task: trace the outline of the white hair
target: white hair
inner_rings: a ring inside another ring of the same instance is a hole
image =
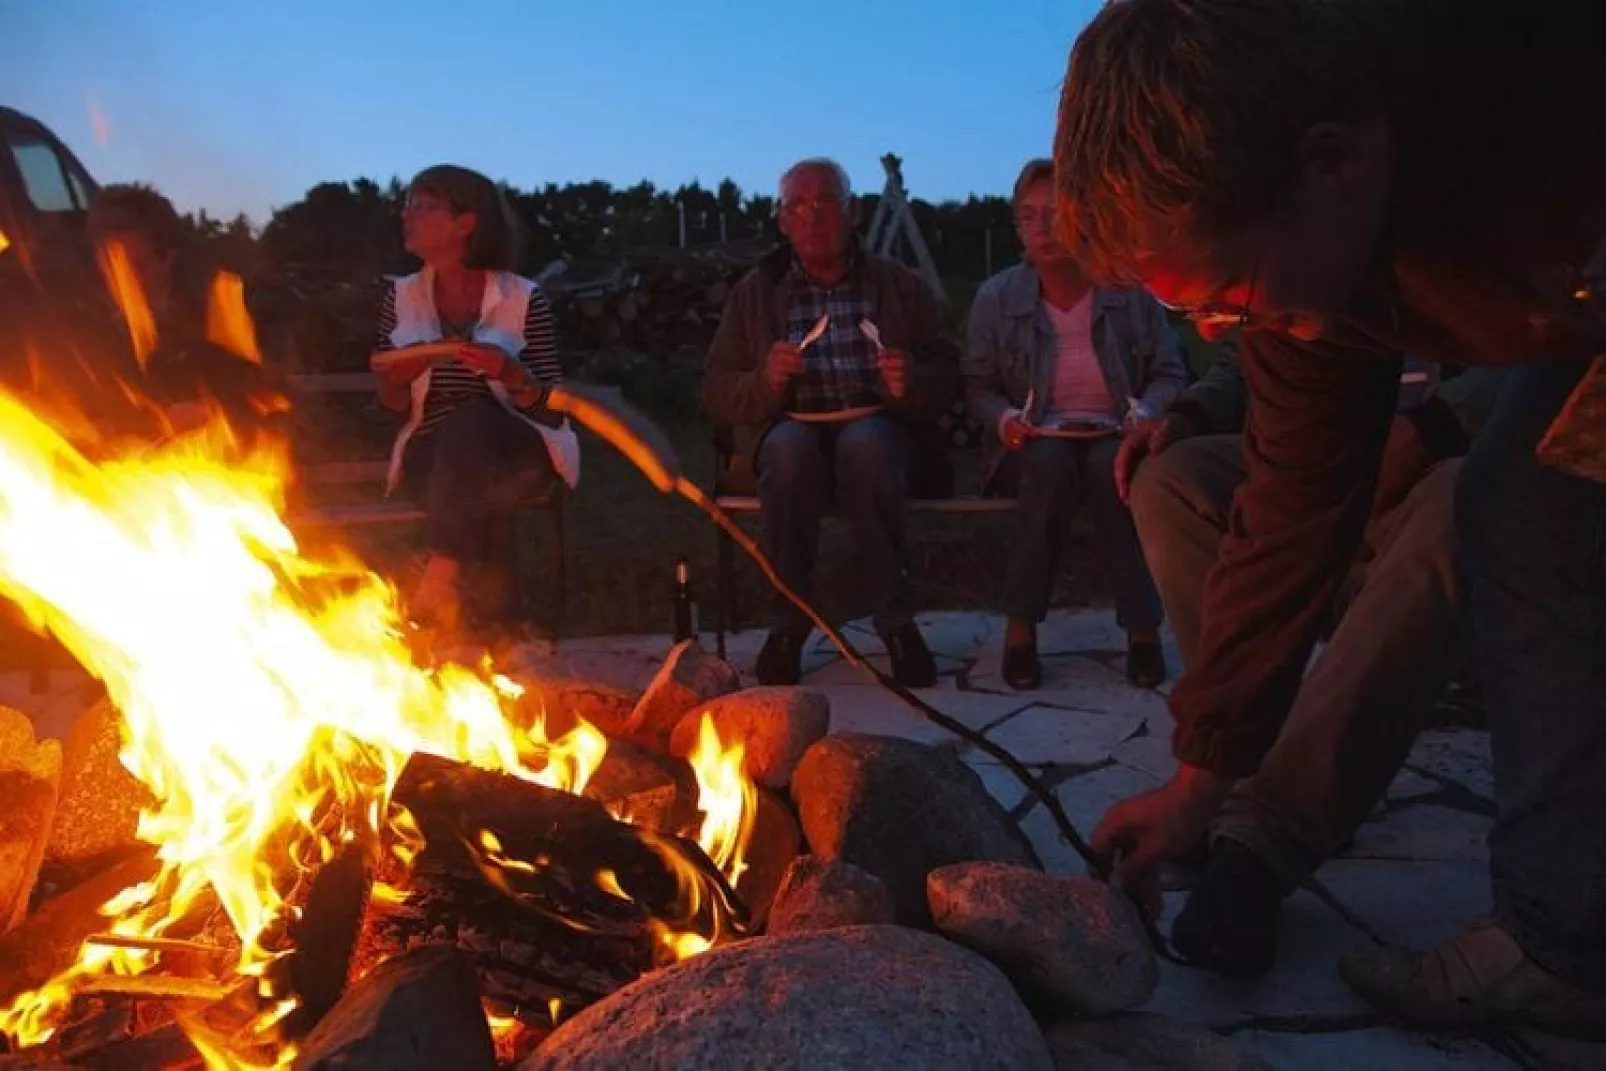
[[[781,177],[778,184],[777,211],[784,204],[790,183],[803,171],[817,169],[829,171],[834,177],[838,193],[845,202],[851,198],[852,190],[850,179],[844,167],[832,158],[817,157],[803,160],[791,166]]]

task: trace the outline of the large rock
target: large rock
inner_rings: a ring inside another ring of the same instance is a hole
[[[600,802],[613,816],[661,833],[679,835],[695,831],[699,818],[697,807],[698,790],[692,771],[686,764],[640,747],[625,740],[611,739],[604,758],[585,789],[585,795]]]
[[[690,709],[674,729],[670,746],[673,755],[690,755],[696,747],[704,717],[710,718],[724,747],[740,742],[744,750],[744,768],[750,778],[763,786],[784,791],[790,784],[793,774],[807,749],[828,734],[830,720],[830,705],[824,694],[804,689],[784,687],[761,687],[737,692]]]
[[[1056,1071],[1270,1071],[1271,1065],[1260,1056],[1247,1050],[1232,1041],[1203,1028],[1158,1015],[1139,1013],[1103,1019],[1065,1021],[1051,1028],[1046,1035]]]
[[[895,911],[891,896],[884,882],[872,874],[839,859],[823,859],[813,856],[801,856],[794,861],[784,876],[769,914],[768,932],[773,936],[794,933],[821,931],[861,925],[888,924],[895,922]]]
[[[308,1037],[294,1063],[295,1071],[430,1071],[446,1067],[468,1071],[496,1068],[495,1049],[479,994],[479,983],[471,967],[454,949],[419,948],[383,962],[355,984]]]
[[[1136,908],[1128,898],[1106,884],[1091,879],[1054,876],[1023,867],[990,863],[970,863],[936,869],[927,880],[932,916],[942,933],[986,955],[1006,973],[1029,999],[1063,1013],[1099,1015],[1136,1008],[1151,996],[1158,982],[1158,965]]]
[[[772,904],[785,874],[803,846],[801,830],[786,800],[764,789],[757,789],[753,830],[745,856],[747,868],[737,879],[736,890],[750,910],[750,922],[755,930],[762,928],[768,919]]]
[[[739,675],[730,665],[704,650],[693,640],[686,640],[675,646],[633,710],[625,733],[632,739],[644,746],[662,751],[667,750],[673,730],[688,713],[719,697],[735,692],[740,686]]]
[[[639,698],[658,667],[656,660],[641,653],[602,651],[562,651],[528,644],[508,654],[505,672],[527,689],[517,711],[522,721],[531,723],[537,716],[545,719],[550,737],[556,737],[572,728],[578,719],[584,719],[614,740],[623,737]]]
[[[153,794],[120,762],[124,728],[123,717],[109,698],[102,698],[77,719],[65,741],[61,787],[50,839],[46,848],[45,865],[50,872],[70,877],[96,868],[100,863],[118,856],[135,844],[139,813],[155,805]]]
[[[814,855],[841,858],[883,879],[891,891],[901,923],[919,926],[929,925],[925,878],[932,870],[955,863],[980,860],[1039,866],[1035,853],[1012,819],[985,789],[977,775],[951,752],[900,739],[846,734],[827,738],[810,748],[794,775],[792,789],[807,842]]]
[[[0,706],[0,932],[8,931],[22,921],[27,912],[49,838],[62,770],[62,753],[58,741],[35,741],[31,719],[16,710]]]
[[[642,978],[563,1023],[522,1067],[526,1071],[590,1068],[674,1068],[757,1067],[780,1069],[848,1068],[999,1069],[1030,1071],[1052,1067],[1043,1036],[1005,978],[985,960],[939,937],[896,927],[874,926],[751,940],[717,949]]]

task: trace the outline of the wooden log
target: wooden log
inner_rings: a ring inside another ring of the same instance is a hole
[[[679,874],[696,875],[704,921],[720,913],[726,931],[742,926],[746,913],[697,846],[613,820],[598,802],[431,756],[414,756],[399,780],[392,799],[411,814],[426,843],[408,868],[391,856],[379,866],[379,895],[370,898],[353,963],[354,978],[385,959],[414,948],[447,944],[464,952],[482,983],[482,995],[516,1011],[531,1028],[549,1027],[554,1009],[564,1019],[645,973],[663,958],[653,920],[670,920],[676,930],[696,926]]]
[[[35,741],[32,723],[22,712],[0,706],[0,933],[15,927],[26,915],[50,834],[62,769],[62,753],[58,741]]]

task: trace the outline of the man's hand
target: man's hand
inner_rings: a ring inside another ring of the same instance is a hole
[[[1128,503],[1131,483],[1139,466],[1145,457],[1162,453],[1173,443],[1198,435],[1198,429],[1191,418],[1182,413],[1172,412],[1157,419],[1134,422],[1127,430],[1117,453],[1114,465],[1117,491],[1122,503]]]
[[[878,351],[877,362],[881,378],[893,400],[901,401],[905,399],[908,393],[911,375],[911,359],[908,353],[897,349],[885,348]]]
[[[1101,856],[1114,859],[1113,882],[1130,892],[1139,904],[1152,908],[1158,904],[1157,871],[1162,862],[1187,854],[1205,834],[1210,821],[1231,790],[1233,780],[1200,768],[1184,766],[1163,787],[1123,801],[1110,808],[1091,837],[1091,847]]]
[[[787,385],[792,378],[802,373],[804,366],[804,359],[801,351],[797,345],[787,342],[776,342],[767,355],[764,367],[764,379],[772,393],[779,394],[785,390]]]
[[[1004,415],[999,424],[999,437],[1004,450],[1012,452],[1018,450],[1025,445],[1031,435],[1031,428],[1023,413],[1013,412]]]

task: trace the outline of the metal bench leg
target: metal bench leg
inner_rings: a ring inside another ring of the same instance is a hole
[[[566,515],[565,504],[561,496],[555,501],[552,511],[552,516],[557,555],[557,578],[556,603],[554,617],[554,638],[560,638],[566,630],[567,620],[567,564]]]
[[[734,543],[730,535],[722,528],[717,528],[716,601],[716,646],[718,657],[725,660],[727,652],[726,634],[733,626],[733,605],[735,584],[734,569]]]

